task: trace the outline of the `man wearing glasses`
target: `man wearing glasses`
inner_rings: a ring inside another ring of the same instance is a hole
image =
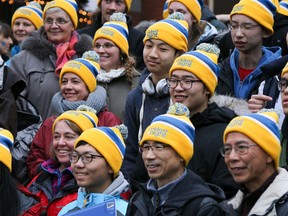
[[[235,47],[230,57],[226,59],[219,65],[221,70],[217,87],[216,92],[223,95],[229,95],[238,98],[248,100],[251,98],[251,106],[250,108],[253,112],[256,106],[260,103],[262,107],[266,107],[266,102],[272,100],[272,96],[274,96],[277,89],[273,88],[273,78],[266,78],[261,67],[268,64],[281,57],[281,47],[266,47],[262,46],[263,41],[262,40],[274,34],[273,27],[274,21],[273,16],[276,12],[276,6],[269,0],[258,0],[254,1],[246,0],[242,0],[234,6],[230,14],[230,25],[232,41]],[[273,108],[275,104],[269,104],[269,108]]]
[[[220,151],[225,160],[226,164],[236,183],[240,184],[240,189],[233,199],[223,202],[223,209],[230,215],[288,215],[288,172],[284,169],[279,167],[279,160],[281,149],[280,140],[280,135],[277,124],[278,116],[276,112],[267,109],[261,112],[235,117],[229,124],[225,130],[223,138],[224,144]]]
[[[196,51],[187,52],[176,59],[171,67],[167,81],[169,86],[170,98],[173,103],[181,103],[187,106],[190,112],[190,119],[195,127],[195,139],[194,146],[195,152],[193,157],[187,167],[203,178],[206,182],[214,184],[221,187],[228,198],[234,196],[238,189],[225,165],[224,161],[219,152],[219,148],[223,145],[223,132],[228,124],[236,115],[234,111],[226,107],[220,107],[214,102],[208,102],[213,95],[217,84],[219,69],[217,65],[219,50],[215,45],[207,44],[202,44],[197,47]],[[214,96],[213,100],[220,102],[218,98]],[[233,103],[240,105],[236,99]],[[222,101],[229,99],[226,96]]]
[[[160,115],[153,119],[152,123],[146,129],[140,142],[140,149],[144,163],[149,175],[150,179],[147,183],[140,185],[139,189],[130,200],[126,216],[143,215],[151,216],[154,215],[182,215],[213,216],[222,215],[218,202],[223,199],[223,191],[216,186],[210,188],[200,177],[190,170],[185,169],[194,153],[194,144],[195,130],[193,125],[189,119],[189,110],[184,104],[177,103],[169,107],[168,114]],[[217,192],[211,190],[212,188],[217,189]]]

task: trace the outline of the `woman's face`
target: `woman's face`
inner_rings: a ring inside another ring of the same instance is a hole
[[[60,168],[64,169],[65,168],[70,166],[70,161],[69,154],[73,152],[74,148],[74,143],[78,137],[79,136],[76,132],[71,129],[65,120],[61,120],[56,123],[54,130],[52,146],[52,150],[54,154],[57,159],[61,164]]]
[[[36,29],[32,22],[27,19],[23,18],[17,18],[14,22],[13,26],[12,27],[13,37],[14,35],[15,41],[16,39],[18,43],[21,43],[24,39],[28,37],[30,33],[36,30]]]
[[[62,95],[64,98],[66,100],[74,102],[75,101],[86,100],[89,94],[89,91],[86,85],[80,77],[74,73],[68,72],[69,73],[65,73],[62,78],[61,91]]]
[[[100,57],[100,67],[106,71],[107,72],[108,72],[112,69],[117,69],[121,67],[122,65],[122,63],[120,59],[120,50],[116,45],[115,43],[114,43],[110,40],[102,38],[100,38],[96,40],[94,46],[94,50]]]
[[[169,14],[171,14],[175,12],[182,12],[180,13],[184,14],[184,20],[187,21],[189,28],[190,29],[192,29],[193,25],[196,21],[196,20],[186,6],[180,2],[172,2],[169,7]]]
[[[56,44],[68,42],[70,40],[72,32],[75,30],[72,22],[68,14],[64,11],[60,9],[55,11],[52,7],[52,9],[50,9],[46,12],[46,16],[44,19],[44,27],[49,41],[50,41]],[[53,10],[51,11],[49,13],[49,10]]]

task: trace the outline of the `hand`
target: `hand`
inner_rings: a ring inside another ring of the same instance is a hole
[[[248,107],[251,112],[254,113],[258,112],[259,110],[266,107],[267,101],[271,101],[272,99],[272,97],[265,95],[252,95],[250,99],[248,101]]]

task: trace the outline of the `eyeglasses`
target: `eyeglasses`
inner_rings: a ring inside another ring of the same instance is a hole
[[[287,80],[283,78],[279,81],[278,82],[277,86],[279,91],[282,92],[284,92],[288,85],[288,80]]]
[[[89,163],[94,159],[97,158],[103,158],[103,156],[99,155],[95,155],[88,153],[87,153],[80,155],[78,153],[74,152],[75,153],[72,153],[68,156],[70,156],[70,162],[73,163],[77,163],[80,157],[81,159],[81,160],[84,164]]]
[[[44,24],[49,25],[53,25],[54,21],[56,25],[59,26],[64,25],[69,22],[70,22],[70,20],[66,20],[62,18],[58,18],[54,20],[55,19],[51,19],[49,18],[45,20],[44,19]]]
[[[164,148],[169,147],[169,145],[161,144],[163,143],[157,143],[154,145],[145,144],[139,148],[139,149],[142,154],[146,154],[150,151],[148,150],[152,150],[154,154],[157,154],[163,152]]]
[[[233,147],[229,144],[225,144],[222,148],[221,146],[220,152],[223,157],[228,157],[231,153],[233,148],[235,150],[236,154],[240,155],[244,155],[248,153],[248,149],[251,147],[255,146],[259,146],[255,144],[239,143],[237,144]]]
[[[244,32],[249,31],[253,29],[255,27],[259,26],[259,24],[245,23],[240,24],[234,23],[230,23],[230,25],[229,29],[232,31],[238,31],[239,28],[242,32]]]
[[[183,88],[184,90],[188,90],[192,88],[193,84],[193,83],[198,82],[203,82],[200,80],[189,80],[191,79],[178,80],[174,78],[166,78],[166,81],[169,88],[176,88],[179,82],[182,89]]]
[[[95,45],[95,49],[99,50],[101,47],[106,50],[109,49],[110,49],[115,46],[114,44],[110,43],[106,43],[102,44],[96,43]]]

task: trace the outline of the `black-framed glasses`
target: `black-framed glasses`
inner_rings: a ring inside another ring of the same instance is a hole
[[[259,146],[256,144],[240,143],[237,144],[233,147],[231,147],[233,146],[229,144],[225,144],[222,148],[221,146],[220,152],[223,157],[228,157],[231,153],[233,148],[237,155],[244,155],[248,153],[249,148],[255,146]]]
[[[81,158],[81,161],[86,164],[86,163],[90,163],[93,159],[98,158],[103,158],[103,156],[101,155],[95,155],[90,153],[86,153],[81,155],[75,152],[74,152],[69,155],[70,159],[70,162],[73,163],[77,163],[80,158]]]
[[[287,79],[281,78],[280,82],[279,80],[277,86],[279,91],[282,92],[284,92],[288,85],[288,80]]]
[[[110,49],[115,46],[114,44],[110,43],[103,43],[105,44],[96,43],[94,47],[95,47],[95,49],[99,50],[101,47],[106,50],[106,49]]]
[[[247,23],[237,24],[239,23],[230,23],[229,29],[232,31],[238,31],[239,28],[242,32],[253,30],[252,29],[255,27],[259,26],[259,24]]]
[[[146,154],[151,150],[152,150],[154,154],[160,153],[163,152],[164,149],[170,146],[168,145],[166,145],[161,143],[157,143],[153,145],[147,144],[143,144],[143,146],[139,147],[139,149],[142,154]]]
[[[49,25],[53,25],[54,21],[56,25],[59,26],[64,25],[69,22],[70,22],[70,20],[66,20],[62,18],[52,19],[48,18],[44,20],[44,24]]]
[[[184,90],[188,90],[192,88],[193,84],[193,83],[198,82],[202,82],[201,80],[197,80],[187,79],[180,80],[173,78],[166,78],[166,81],[169,88],[176,88],[179,82],[182,89],[183,88]]]

